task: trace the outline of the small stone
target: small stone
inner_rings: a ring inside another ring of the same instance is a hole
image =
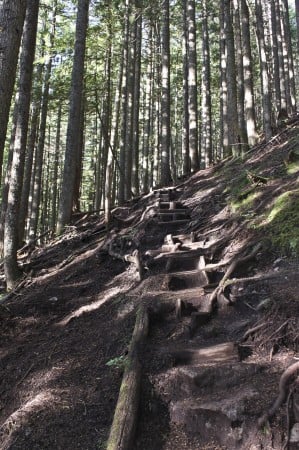
[[[54,303],[58,301],[58,298],[54,296],[54,297],[49,298],[49,302]]]

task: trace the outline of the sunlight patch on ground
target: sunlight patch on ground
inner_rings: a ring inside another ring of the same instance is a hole
[[[115,296],[126,291],[130,286],[122,286],[120,287],[112,288],[108,290],[101,295],[99,297],[96,301],[90,304],[81,307],[67,316],[61,321],[56,324],[56,325],[60,326],[64,326],[68,324],[73,318],[77,318],[86,313],[96,310],[107,301],[111,299]]]

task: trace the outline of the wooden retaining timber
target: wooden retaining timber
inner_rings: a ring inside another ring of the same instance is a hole
[[[138,307],[135,325],[130,345],[125,369],[113,420],[107,445],[107,450],[131,450],[137,423],[137,416],[139,404],[141,377],[141,363],[139,357],[139,349],[147,336],[149,327],[149,318],[147,309],[143,304]]]

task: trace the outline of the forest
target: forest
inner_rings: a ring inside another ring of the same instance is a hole
[[[66,0],[0,0],[0,448],[4,450],[102,450],[297,450],[299,443],[299,305],[298,299],[299,205],[299,0]]]

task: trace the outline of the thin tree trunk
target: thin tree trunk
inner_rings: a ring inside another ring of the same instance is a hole
[[[234,36],[231,12],[231,0],[224,0],[224,14],[226,26],[227,63],[227,68],[226,66],[227,74],[228,115],[229,131],[229,143],[230,151],[234,156],[238,156],[238,149],[240,141],[240,136],[238,124],[237,97],[236,70]]]
[[[54,157],[53,180],[53,187],[51,199],[52,204],[51,217],[51,228],[54,232],[56,226],[57,214],[57,207],[58,185],[59,166],[60,152],[61,130],[62,109],[62,105],[60,102],[58,106],[57,117],[56,128],[55,151]]]
[[[187,0],[183,0],[183,35],[182,44],[183,66],[183,115],[182,138],[182,152],[183,174],[185,175],[190,174],[191,168],[190,162],[189,141],[189,113],[188,106],[189,102],[188,89],[188,35],[187,12]]]
[[[272,43],[273,65],[273,73],[275,93],[276,114],[276,118],[281,108],[281,95],[280,80],[279,67],[278,44],[277,30],[276,19],[275,0],[271,0],[271,21]]]
[[[209,167],[212,162],[213,155],[212,148],[212,122],[211,113],[212,115],[211,107],[211,88],[210,83],[211,79],[210,60],[209,33],[208,27],[207,10],[206,0],[203,3],[202,33],[202,54],[203,52],[202,60],[203,58],[202,67],[202,151],[204,154],[204,159],[205,167]]]
[[[31,182],[33,171],[33,162],[38,129],[39,125],[40,101],[41,95],[37,95],[32,107],[31,120],[31,128],[27,148],[27,153],[25,161],[24,175],[20,206],[19,219],[19,240],[20,244],[24,241],[25,233],[25,229],[26,219],[28,215],[28,209],[29,197]],[[41,90],[41,80],[38,80],[39,86],[38,92]],[[41,75],[42,69],[42,65],[38,70]]]
[[[169,22],[169,0],[162,0],[161,10],[162,14],[162,31],[161,35],[162,45],[162,67],[161,78],[162,86],[161,109],[161,158],[162,156],[161,165],[161,181],[163,185],[168,185],[173,180],[171,179],[170,164],[171,126],[170,92],[170,45]]]
[[[222,151],[222,156],[227,157],[230,153],[229,140],[228,105],[227,78],[227,48],[226,44],[227,30],[225,16],[224,0],[222,0],[220,10],[220,139]]]
[[[132,117],[133,127],[133,133],[132,152],[133,156],[132,175],[132,189],[134,194],[137,195],[139,194],[139,121],[140,99],[140,88],[141,66],[141,58],[142,36],[142,16],[140,11],[139,16],[136,20],[136,29],[135,34],[136,38],[135,55],[135,66],[134,70],[135,74],[134,91],[133,118]]]
[[[261,72],[262,99],[263,109],[263,124],[264,132],[266,140],[270,139],[272,135],[271,116],[271,99],[269,87],[269,82],[268,67],[266,55],[264,34],[263,19],[263,12],[262,7],[261,0],[255,0],[255,9],[256,15],[257,31],[259,51]]]
[[[240,0],[233,0],[234,12],[234,20],[236,55],[237,79],[238,117],[238,122],[240,133],[241,144],[240,145],[240,150],[242,154],[248,150],[248,140],[246,123],[245,118],[245,108],[244,110],[245,102],[244,75],[243,60],[243,46],[241,32],[240,9],[239,4]]]
[[[33,186],[33,192],[31,210],[29,225],[29,240],[32,241],[35,239],[37,231],[38,225],[39,212],[41,195],[42,179],[43,161],[45,142],[46,126],[48,110],[48,105],[50,81],[52,65],[51,57],[47,64],[46,68],[42,98],[41,114],[39,134],[37,147],[36,151],[35,162],[35,170]]]
[[[289,9],[287,0],[282,0],[283,14],[284,37],[285,45],[285,55],[286,59],[285,62],[288,74],[289,82],[289,111],[291,115],[296,113],[296,95],[295,76],[293,55],[291,37],[290,28]]]
[[[120,166],[119,180],[118,193],[118,200],[120,205],[124,204],[126,193],[126,181],[125,177],[126,169],[126,150],[127,130],[128,132],[127,123],[127,116],[128,112],[127,103],[128,96],[127,81],[127,75],[129,60],[129,14],[130,0],[126,0],[125,7],[125,19],[123,49],[123,66],[122,77],[121,100],[121,125],[120,148],[119,150],[120,154],[119,158]]]
[[[198,170],[200,165],[200,159],[198,149],[198,116],[197,93],[197,62],[196,39],[195,5],[195,0],[187,0],[187,15],[188,45],[188,104],[189,126],[189,150],[191,162],[191,170],[194,172]]]

